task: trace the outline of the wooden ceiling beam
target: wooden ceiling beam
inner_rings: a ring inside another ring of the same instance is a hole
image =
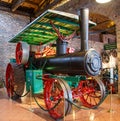
[[[39,7],[40,9],[44,7],[46,4],[47,6],[46,1],[43,2],[42,0],[42,4],[39,5]]]
[[[53,2],[45,6],[43,9],[39,8],[35,15],[37,17],[38,16],[48,9],[49,9],[56,5],[60,2],[62,1],[60,0],[54,0]]]
[[[43,0],[41,2],[40,0],[39,7],[46,1]]]
[[[37,7],[39,7],[39,5],[38,4],[33,2],[29,0],[24,1],[26,2],[33,5]]]
[[[17,2],[17,0],[12,0],[11,4],[12,3],[13,4]]]
[[[22,15],[26,16],[30,16],[30,14],[25,12],[16,10],[17,11],[12,12],[11,9],[11,8],[0,5],[0,9],[1,11],[5,11],[11,13]]]
[[[11,9],[13,12],[20,6],[25,2],[27,1],[25,0],[17,0],[17,1],[13,3]]]
[[[3,1],[0,1],[0,6],[6,7],[10,8],[12,6],[8,3]]]

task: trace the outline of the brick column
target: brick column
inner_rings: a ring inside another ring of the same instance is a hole
[[[117,43],[118,57],[118,94],[120,97],[120,21],[117,21],[116,24],[116,35]]]

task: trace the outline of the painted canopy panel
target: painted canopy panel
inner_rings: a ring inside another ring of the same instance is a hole
[[[45,44],[52,41],[56,40],[58,37],[55,31],[52,27],[51,22],[52,20],[52,22],[57,29],[59,29],[60,33],[65,36],[67,36],[71,34],[76,30],[76,31],[79,30],[79,20],[78,15],[73,14],[59,11],[53,10],[48,10],[42,14],[32,22],[29,24],[21,31],[8,42],[10,42],[17,43],[15,42],[22,41],[27,42],[29,44],[39,45],[40,44]],[[96,24],[90,21],[89,20],[90,25],[94,25]]]

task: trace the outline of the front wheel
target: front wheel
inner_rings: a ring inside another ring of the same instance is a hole
[[[45,84],[45,88],[44,95],[45,103],[49,113],[52,118],[57,119],[63,118],[64,116],[70,113],[71,109],[71,105],[68,101],[68,100],[72,101],[72,93],[70,88],[66,82],[62,79],[57,79],[59,78],[53,79],[55,78],[50,78]]]

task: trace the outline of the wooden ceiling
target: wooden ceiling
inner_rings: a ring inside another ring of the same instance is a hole
[[[90,29],[91,31],[95,31],[99,33],[110,34],[116,34],[115,27],[115,22],[112,20],[111,20],[107,17],[106,16],[94,13],[90,13],[90,17],[89,17],[91,21],[95,22],[97,25]]]
[[[73,11],[78,9],[78,4],[79,3],[75,4],[72,3],[76,3],[78,1],[80,3],[79,5],[83,5],[81,4],[85,2],[84,0],[0,0],[0,10],[2,10],[10,12],[24,15],[36,18],[37,17],[43,13],[45,11],[49,9],[53,9],[60,5],[61,7],[57,10],[69,12],[71,13],[70,9],[71,10],[72,9]],[[116,33],[115,30],[115,25],[114,21],[110,20],[109,18],[99,14],[94,13],[90,13],[90,20],[91,20],[96,23],[97,23],[97,26],[91,29],[94,31],[98,31],[99,32],[115,34]],[[92,3],[93,2],[88,3],[91,5]],[[91,0],[93,1],[95,0]]]
[[[26,15],[34,17],[40,16],[39,15],[48,9],[50,9],[57,5],[62,3],[63,2],[68,0],[0,0],[0,10],[4,10],[6,11],[15,13],[20,14]]]

